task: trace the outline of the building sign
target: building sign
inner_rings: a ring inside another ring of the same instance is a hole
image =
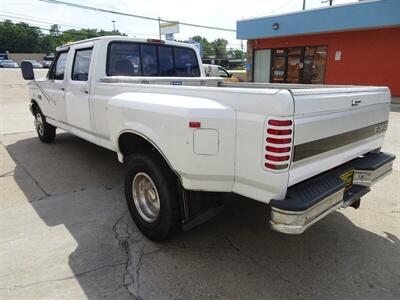
[[[160,31],[161,35],[165,35],[179,33],[179,23],[163,22],[164,23],[160,23]]]
[[[174,34],[172,33],[168,34],[165,35],[166,40],[170,41],[174,41]]]
[[[342,52],[340,51],[336,51],[335,54],[335,61],[340,61],[341,60]]]

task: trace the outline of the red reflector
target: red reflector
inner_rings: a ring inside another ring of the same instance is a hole
[[[276,135],[289,135],[293,132],[292,131],[291,129],[286,130],[282,130],[274,129],[269,128],[267,131],[269,134]]]
[[[192,128],[200,128],[201,126],[201,122],[196,122],[193,121],[189,122],[189,127]]]
[[[286,144],[291,143],[291,138],[284,139],[280,139],[270,138],[268,136],[267,141],[268,142],[274,144]]]
[[[163,44],[166,42],[164,40],[156,39],[147,39],[147,42],[152,43],[156,43]]]
[[[290,120],[274,120],[272,119],[268,121],[269,126],[270,125],[277,126],[288,126],[292,125],[292,121]]]
[[[265,157],[267,160],[276,161],[278,162],[285,161],[289,160],[289,156],[276,156],[268,155],[269,154],[265,155]]]
[[[286,164],[280,165],[276,165],[268,163],[265,163],[265,167],[276,170],[283,169],[287,168],[288,165]]]
[[[266,146],[266,150],[270,152],[279,153],[283,153],[290,152],[291,147],[285,147],[279,148],[270,146]]]

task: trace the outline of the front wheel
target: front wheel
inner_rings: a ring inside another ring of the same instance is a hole
[[[46,122],[46,118],[45,117],[39,109],[36,109],[35,114],[35,119],[34,123],[39,139],[44,143],[51,143],[54,141],[56,134],[56,127],[53,126]]]
[[[180,217],[178,181],[175,175],[169,168],[165,161],[156,153],[135,154],[130,160],[125,178],[125,195],[130,213],[134,221],[143,234],[152,240],[159,241],[164,240],[170,237],[179,230]]]

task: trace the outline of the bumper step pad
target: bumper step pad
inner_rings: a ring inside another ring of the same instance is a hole
[[[395,156],[383,152],[369,154],[351,161],[345,164],[290,187],[284,200],[270,200],[271,212],[271,228],[284,233],[297,234],[304,232],[310,226],[330,213],[342,207],[346,207],[360,200],[362,196],[369,192],[369,186],[382,178],[391,172],[393,162]],[[346,184],[339,176],[354,170],[354,175],[353,184],[350,188],[346,189]]]

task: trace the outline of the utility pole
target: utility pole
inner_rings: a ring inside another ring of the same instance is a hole
[[[333,0],[321,0],[321,3],[329,3],[329,6],[332,6],[333,4]]]
[[[305,10],[306,4],[306,0],[303,0],[303,10]]]
[[[113,26],[113,32],[115,32],[115,20],[112,20]]]
[[[161,19],[162,18],[158,17],[158,21],[159,31],[159,38],[161,41]]]

